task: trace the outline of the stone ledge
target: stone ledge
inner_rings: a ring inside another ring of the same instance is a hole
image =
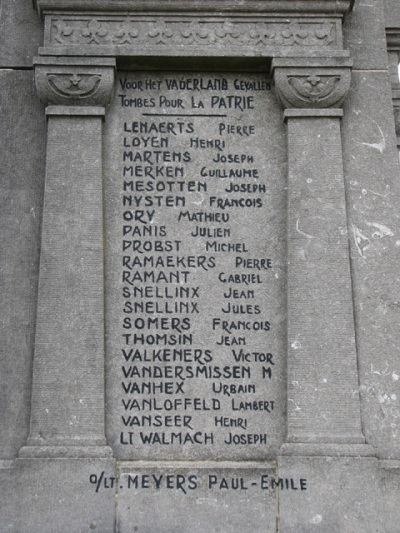
[[[375,457],[375,453],[372,447],[367,444],[336,444],[320,443],[316,444],[306,443],[287,443],[282,446],[280,452],[282,456],[322,457]]]
[[[159,461],[153,461],[139,460],[135,461],[125,460],[118,460],[119,466],[125,468],[137,467],[144,468],[185,468],[208,469],[212,468],[227,469],[257,469],[261,468],[272,469],[277,467],[277,462],[272,460],[260,461],[256,460],[248,461],[212,461],[179,461],[175,460]]]
[[[33,0],[34,6],[41,16],[48,11],[95,11],[99,12],[104,11],[122,12],[131,11],[150,11],[183,12],[192,10],[230,13],[228,12],[238,13],[251,11],[256,12],[287,13],[321,13],[342,16],[348,13],[353,8],[354,0],[299,0],[295,2],[291,0],[266,0],[262,1],[246,0],[239,2],[232,0],[117,0]]]
[[[72,458],[76,459],[87,458],[112,458],[113,454],[111,449],[107,446],[24,446],[19,453],[19,459],[32,458]]]

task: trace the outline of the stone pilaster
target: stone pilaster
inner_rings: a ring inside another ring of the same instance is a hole
[[[102,121],[113,90],[115,61],[106,59],[56,58],[36,58],[35,71],[36,86],[40,97],[47,105],[48,130],[38,303],[32,390],[30,434],[27,444],[20,452],[20,457],[98,457],[111,455],[111,449],[106,446],[104,422],[104,319],[102,145]]]
[[[361,429],[360,406],[349,252],[340,122],[343,112],[341,107],[350,86],[351,72],[349,60],[342,58],[335,61],[280,59],[274,61],[274,77],[277,94],[285,109],[284,114],[287,125],[288,145],[288,399],[287,443],[282,446],[282,454],[318,455],[338,454],[347,455],[362,455],[370,453]]]

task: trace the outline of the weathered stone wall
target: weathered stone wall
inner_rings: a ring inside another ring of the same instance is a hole
[[[2,68],[20,69],[25,68],[32,68],[32,61],[38,50],[43,38],[43,25],[36,13],[30,0],[2,0],[0,8],[0,64]]]
[[[400,461],[400,283],[399,146],[400,86],[397,76],[400,48],[400,7],[397,0],[283,0],[210,2],[76,0],[0,0],[0,105],[2,120],[0,151],[0,228],[0,532],[202,532],[207,531],[396,533],[399,521]],[[183,365],[170,361],[170,347],[154,349],[152,334],[164,333],[188,344]],[[220,324],[225,320],[246,320],[255,330],[236,335]],[[196,222],[199,211],[228,215],[223,224]],[[131,344],[134,305],[146,340]],[[240,183],[225,176],[245,166],[247,173]],[[146,265],[152,265],[155,282],[145,281]],[[132,276],[136,276],[139,298],[131,297]],[[194,354],[202,371],[192,380]],[[150,128],[157,133],[148,138],[136,128]],[[150,397],[144,408],[131,407]]]
[[[388,71],[383,5],[379,2],[361,2],[357,3],[346,24],[346,42],[354,62],[350,97],[346,103],[343,123],[345,166],[347,181],[347,199],[356,323],[360,387],[364,428],[368,442],[376,447],[380,458],[398,458],[400,452],[398,435],[397,380],[398,358],[395,337],[399,318],[396,304],[400,296],[396,270],[392,267],[397,263],[399,251],[396,235],[399,222],[397,210],[393,208],[393,198],[399,194],[399,169],[392,108],[391,80]]]
[[[400,8],[399,3],[395,0],[385,0],[384,4],[385,10],[385,18],[387,27],[400,27]]]
[[[34,87],[33,60],[42,39],[43,27],[29,0],[20,1],[2,0],[0,12],[0,92],[2,121],[1,134],[1,195],[0,224],[2,235],[2,249],[0,257],[1,308],[0,333],[0,355],[1,361],[0,384],[1,393],[0,414],[1,459],[15,459],[29,432],[30,400],[33,349],[36,314],[40,243],[40,235],[44,182],[46,126],[43,105],[38,101]]]

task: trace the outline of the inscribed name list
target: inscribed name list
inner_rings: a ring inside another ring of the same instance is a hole
[[[260,459],[275,456],[283,439],[285,403],[284,347],[285,140],[281,116],[267,76],[255,74],[136,73],[119,72],[113,105],[107,116],[105,150],[107,171],[105,181],[106,229],[107,433],[117,456],[124,459]]]

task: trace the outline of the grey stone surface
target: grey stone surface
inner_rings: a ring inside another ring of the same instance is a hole
[[[36,86],[47,107],[47,161],[39,297],[36,303],[40,207],[43,196],[44,112],[34,95],[31,73],[1,72],[4,158],[0,220],[6,252],[2,257],[1,378],[0,532],[45,533],[78,531],[172,533],[179,532],[398,533],[400,381],[398,329],[399,315],[399,168],[392,100],[398,41],[394,11],[384,21],[384,0],[357,0],[345,26],[345,45],[351,53],[342,50],[342,20],[352,4],[347,0],[186,1],[118,0],[37,0],[37,7],[45,19],[45,38],[36,63]],[[29,18],[27,2],[2,3],[1,66],[30,67],[32,49],[38,47],[41,22]],[[111,107],[105,111],[112,88],[114,57],[120,68]],[[384,32],[391,20],[389,70]],[[32,400],[30,404],[33,339],[36,330]],[[351,60],[355,66],[344,110],[339,109],[349,88]],[[276,87],[269,87],[271,62]]]
[[[284,362],[285,341],[284,254],[285,216],[285,137],[281,111],[265,75],[174,73],[164,74],[119,72],[116,95],[106,125],[105,144],[107,363],[107,417],[108,437],[117,457],[124,459],[262,459],[275,456],[284,439],[285,387]]]
[[[1,165],[0,223],[2,238],[2,250],[0,256],[0,392],[0,459],[13,459],[27,436],[29,420],[29,405],[34,333],[35,327],[41,220],[44,182],[45,144],[45,124],[44,109],[35,96],[32,72],[1,71],[0,76],[0,103],[2,122],[0,139]]]
[[[262,466],[250,463],[246,466],[222,463],[199,465],[193,463],[189,465],[181,464],[157,464],[144,466],[132,463],[122,463],[119,470],[119,482],[117,531],[121,533],[131,531],[147,533],[202,533],[209,531],[224,533],[240,533],[247,531],[257,533],[275,533],[277,525],[276,518],[276,490],[272,481],[275,477],[275,469],[268,465]],[[295,482],[299,486],[300,480]]]
[[[2,0],[0,7],[0,67],[10,68],[31,67],[33,57],[37,52],[38,46],[42,45],[43,35],[43,23],[33,8],[31,0]]]
[[[356,0],[353,10],[346,18],[344,26],[344,47],[349,50],[353,61],[355,70],[362,69],[384,70],[387,69],[387,59],[385,29],[384,8],[382,0]]]
[[[46,459],[17,460],[12,468],[0,468],[1,501],[0,510],[0,532],[5,533],[65,533],[76,532],[89,533],[94,532],[114,533],[116,504],[115,497],[116,486],[115,479],[115,461],[111,459]]]
[[[284,114],[288,133],[288,271],[287,293],[288,297],[288,430],[287,439],[291,452],[299,443],[303,452],[306,444],[310,445],[314,454],[316,443],[329,445],[360,444],[366,442],[361,430],[355,338],[347,232],[346,209],[340,122],[343,112],[340,107],[350,86],[350,71],[345,64],[340,68],[304,65],[298,60],[273,60],[273,70],[277,92],[286,109]],[[286,444],[284,453],[290,453]]]
[[[88,66],[86,60],[70,58],[62,65],[47,58],[36,62],[36,85],[42,101],[59,105],[49,105],[46,110],[48,120],[46,162],[46,183],[44,197],[43,220],[32,386],[30,432],[27,445],[20,450],[19,457],[106,457],[111,455],[111,449],[106,446],[104,420],[104,309],[102,152],[102,127],[104,107],[108,103],[113,88],[114,60],[96,61]]]
[[[288,116],[289,182],[288,230],[289,234],[288,305],[288,360],[289,442],[303,442],[363,443],[364,439],[361,433],[355,342],[346,223],[344,185],[343,181],[339,117],[318,116],[314,110],[313,116]],[[314,140],[305,147],[303,141],[304,136]]]
[[[375,498],[378,502],[378,507],[377,514],[384,516],[385,533],[391,533],[397,531],[400,518],[398,514],[398,504],[400,480],[400,461],[380,461],[379,465],[378,492],[378,497]]]
[[[32,395],[29,447],[55,446],[53,454],[62,446],[105,446],[104,429],[103,275],[101,155],[102,117],[97,113],[92,116],[68,116],[68,106],[64,116],[49,116],[47,151],[46,184],[41,248],[42,252],[40,268]],[[63,360],[60,372],[59,357]]]
[[[306,478],[307,492],[279,491],[280,533],[311,533],[315,532],[326,533],[395,533],[399,527],[393,524],[399,516],[398,505],[390,506],[382,511],[387,493],[382,483],[381,472],[376,459],[342,459],[332,457],[328,458],[284,458],[279,461],[279,475],[283,478],[289,475],[295,478]],[[397,484],[399,479],[397,473]]]
[[[400,3],[396,0],[384,0],[385,13],[386,25],[388,27],[395,27],[400,28]]]
[[[353,73],[352,89],[345,107],[345,113],[342,126],[345,141],[343,145],[350,249],[352,261],[352,279],[354,301],[363,425],[367,441],[371,443],[380,457],[399,458],[399,415],[400,379],[398,329],[399,319],[398,304],[400,300],[399,287],[399,215],[396,207],[399,190],[399,178],[400,172],[393,118],[389,76],[384,73]]]

